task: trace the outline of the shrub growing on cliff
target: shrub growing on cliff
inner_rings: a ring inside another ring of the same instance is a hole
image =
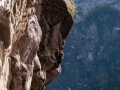
[[[69,4],[69,8],[71,12],[72,16],[74,16],[75,10],[75,6],[74,2],[72,2]]]
[[[74,16],[75,10],[75,5],[73,1],[71,0],[68,1],[68,0],[67,1],[65,0],[67,4],[68,8],[70,11],[72,15],[73,16]]]

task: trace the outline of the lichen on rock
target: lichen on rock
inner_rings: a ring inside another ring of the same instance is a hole
[[[63,50],[65,42],[73,23],[72,14],[68,8],[68,6],[64,0],[3,0],[1,1],[0,2],[0,43],[0,47],[3,47],[2,49],[0,48],[0,58],[2,62],[0,62],[1,66],[0,67],[2,68],[0,72],[1,73],[0,82],[0,86],[1,84],[0,90],[44,90],[45,86],[51,82],[61,71],[61,67],[60,64],[62,61],[64,54],[63,55]]]
[[[73,16],[74,16],[75,10],[75,5],[73,1],[71,0],[65,0],[65,2],[67,5],[68,9],[72,15]]]

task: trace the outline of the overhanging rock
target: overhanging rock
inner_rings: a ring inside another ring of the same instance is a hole
[[[66,1],[62,0],[3,0],[1,4],[0,5],[0,45],[0,49],[1,69],[0,73],[1,73],[0,83],[1,85],[0,90],[44,90],[45,86],[51,82],[61,71],[61,69],[60,64],[64,56],[63,51],[64,46],[67,36],[68,35],[73,23],[72,15],[69,9],[68,3],[66,4],[67,0]],[[71,3],[71,0],[67,1]]]

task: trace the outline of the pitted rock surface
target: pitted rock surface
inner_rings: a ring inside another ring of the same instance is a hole
[[[46,85],[50,83],[61,71],[61,68],[60,64],[62,61],[64,55],[63,52],[65,42],[73,23],[73,21],[71,13],[69,10],[66,2],[71,2],[71,0],[18,0],[3,0],[1,1],[0,2],[0,90],[44,90]]]

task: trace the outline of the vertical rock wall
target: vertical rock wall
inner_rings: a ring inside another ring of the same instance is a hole
[[[48,84],[60,73],[61,69],[60,64],[63,58],[63,50],[65,41],[73,23],[72,17],[67,3],[72,1],[66,0],[67,1],[61,0],[1,0],[0,3],[0,70],[1,75],[0,80],[0,90],[44,90],[45,86]]]

